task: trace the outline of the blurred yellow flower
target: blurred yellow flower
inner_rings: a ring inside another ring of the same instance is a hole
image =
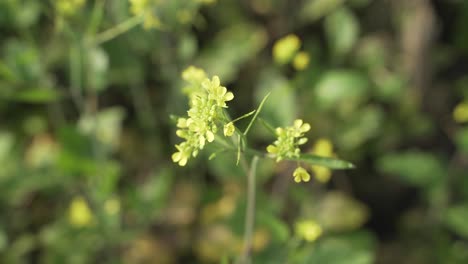
[[[130,10],[132,14],[137,15],[141,15],[145,13],[145,9],[147,8],[148,4],[148,0],[129,0],[130,4]]]
[[[322,166],[312,165],[311,168],[313,172],[316,179],[321,182],[324,183],[328,182],[331,176],[331,170],[327,168]]]
[[[312,150],[312,153],[319,156],[326,157],[333,157],[334,155],[333,150],[333,146],[330,140],[329,140],[325,138],[321,138],[316,141]],[[315,178],[319,181],[324,183],[328,182],[331,176],[331,170],[325,167],[316,165],[312,165],[311,168],[314,173]]]
[[[264,229],[259,229],[255,231],[253,235],[252,248],[254,252],[258,252],[263,250],[269,244],[270,240],[270,234],[268,230]]]
[[[468,102],[461,102],[463,103],[459,103],[455,108],[453,112],[453,116],[454,120],[458,123],[461,123],[468,122]]]
[[[59,0],[55,2],[55,4],[57,11],[60,15],[67,16],[73,15],[75,13],[85,4],[85,0]]]
[[[293,34],[290,34],[276,41],[273,47],[273,57],[276,63],[281,64],[285,64],[290,62],[293,57],[299,49],[301,45],[301,41],[300,40],[297,36]]]
[[[81,227],[90,226],[93,222],[94,221],[94,217],[86,201],[83,197],[79,196],[74,198],[73,199],[69,207],[69,221],[71,225],[77,227]]]
[[[295,228],[296,234],[303,239],[307,241],[312,242],[319,238],[321,235],[323,231],[321,227],[313,220],[304,220],[296,223]]]
[[[293,65],[296,70],[304,70],[309,64],[310,58],[308,53],[303,51],[302,51],[295,55],[293,62]]]

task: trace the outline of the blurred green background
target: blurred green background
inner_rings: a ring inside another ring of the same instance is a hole
[[[257,178],[257,200],[252,263],[325,263],[329,264],[404,263],[468,263],[468,0],[183,0],[0,0],[0,263],[233,263],[242,248],[245,209],[246,177],[235,164],[235,155],[221,155],[208,162],[209,149],[186,167],[179,167],[169,159],[178,140],[171,114],[183,116],[187,108],[180,74],[189,64],[201,67],[211,75],[219,75],[222,83],[236,95],[229,105],[229,112],[235,117],[255,109],[265,93],[272,92],[261,116],[276,126],[290,125],[294,119],[301,118],[312,126],[304,152],[315,152],[314,142],[326,142],[336,156],[354,163],[357,169],[346,171],[333,171],[329,182],[320,177],[320,169],[315,168],[316,180],[296,185],[291,175],[295,164],[260,160]],[[257,124],[250,135],[250,143],[262,150],[275,139]],[[307,240],[307,233],[317,226],[323,231],[319,237]]]

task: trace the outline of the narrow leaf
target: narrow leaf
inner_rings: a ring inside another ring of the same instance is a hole
[[[257,117],[263,107],[263,106],[267,99],[270,95],[270,93],[268,93],[262,100],[253,117],[247,127],[243,134],[244,134],[245,137],[248,133],[250,129]]]
[[[300,158],[290,159],[296,161],[305,162],[314,165],[318,165],[326,167],[333,169],[351,169],[355,167],[352,163],[338,159],[326,157],[319,156],[311,154],[301,154]]]
[[[255,113],[257,111],[255,110],[252,111],[241,116],[231,121],[232,123],[233,121],[233,123],[249,116]]]

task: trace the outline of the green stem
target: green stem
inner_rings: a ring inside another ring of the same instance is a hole
[[[93,44],[98,45],[113,39],[118,36],[126,32],[139,24],[143,22],[143,16],[134,16],[130,18],[105,31],[97,35],[92,40],[91,38],[90,44]]]
[[[245,136],[247,135],[251,127],[258,116],[258,115],[261,111],[263,107],[263,106],[267,99],[270,95],[270,93],[268,93],[262,100],[253,117],[249,123],[246,129],[243,134]]]
[[[94,4],[93,9],[91,15],[90,21],[87,28],[87,34],[88,36],[92,36],[97,32],[99,25],[101,22],[103,17],[104,5],[105,0],[96,0]]]
[[[254,156],[251,162],[250,169],[247,175],[247,204],[245,220],[244,245],[243,251],[240,260],[240,264],[247,264],[251,263],[250,255],[251,251],[253,234],[255,219],[255,195],[256,197],[255,188],[255,180],[257,164],[259,159],[257,156]]]

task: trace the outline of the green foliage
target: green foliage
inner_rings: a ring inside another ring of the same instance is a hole
[[[2,0],[0,10],[0,263],[162,263],[282,264],[339,263],[468,263],[468,114],[468,80],[466,58],[468,43],[468,1],[276,0],[170,0]],[[190,64],[207,72],[193,71],[181,79],[181,74]],[[173,153],[184,153],[175,158],[184,168],[170,160]],[[190,148],[179,147],[190,140]]]

